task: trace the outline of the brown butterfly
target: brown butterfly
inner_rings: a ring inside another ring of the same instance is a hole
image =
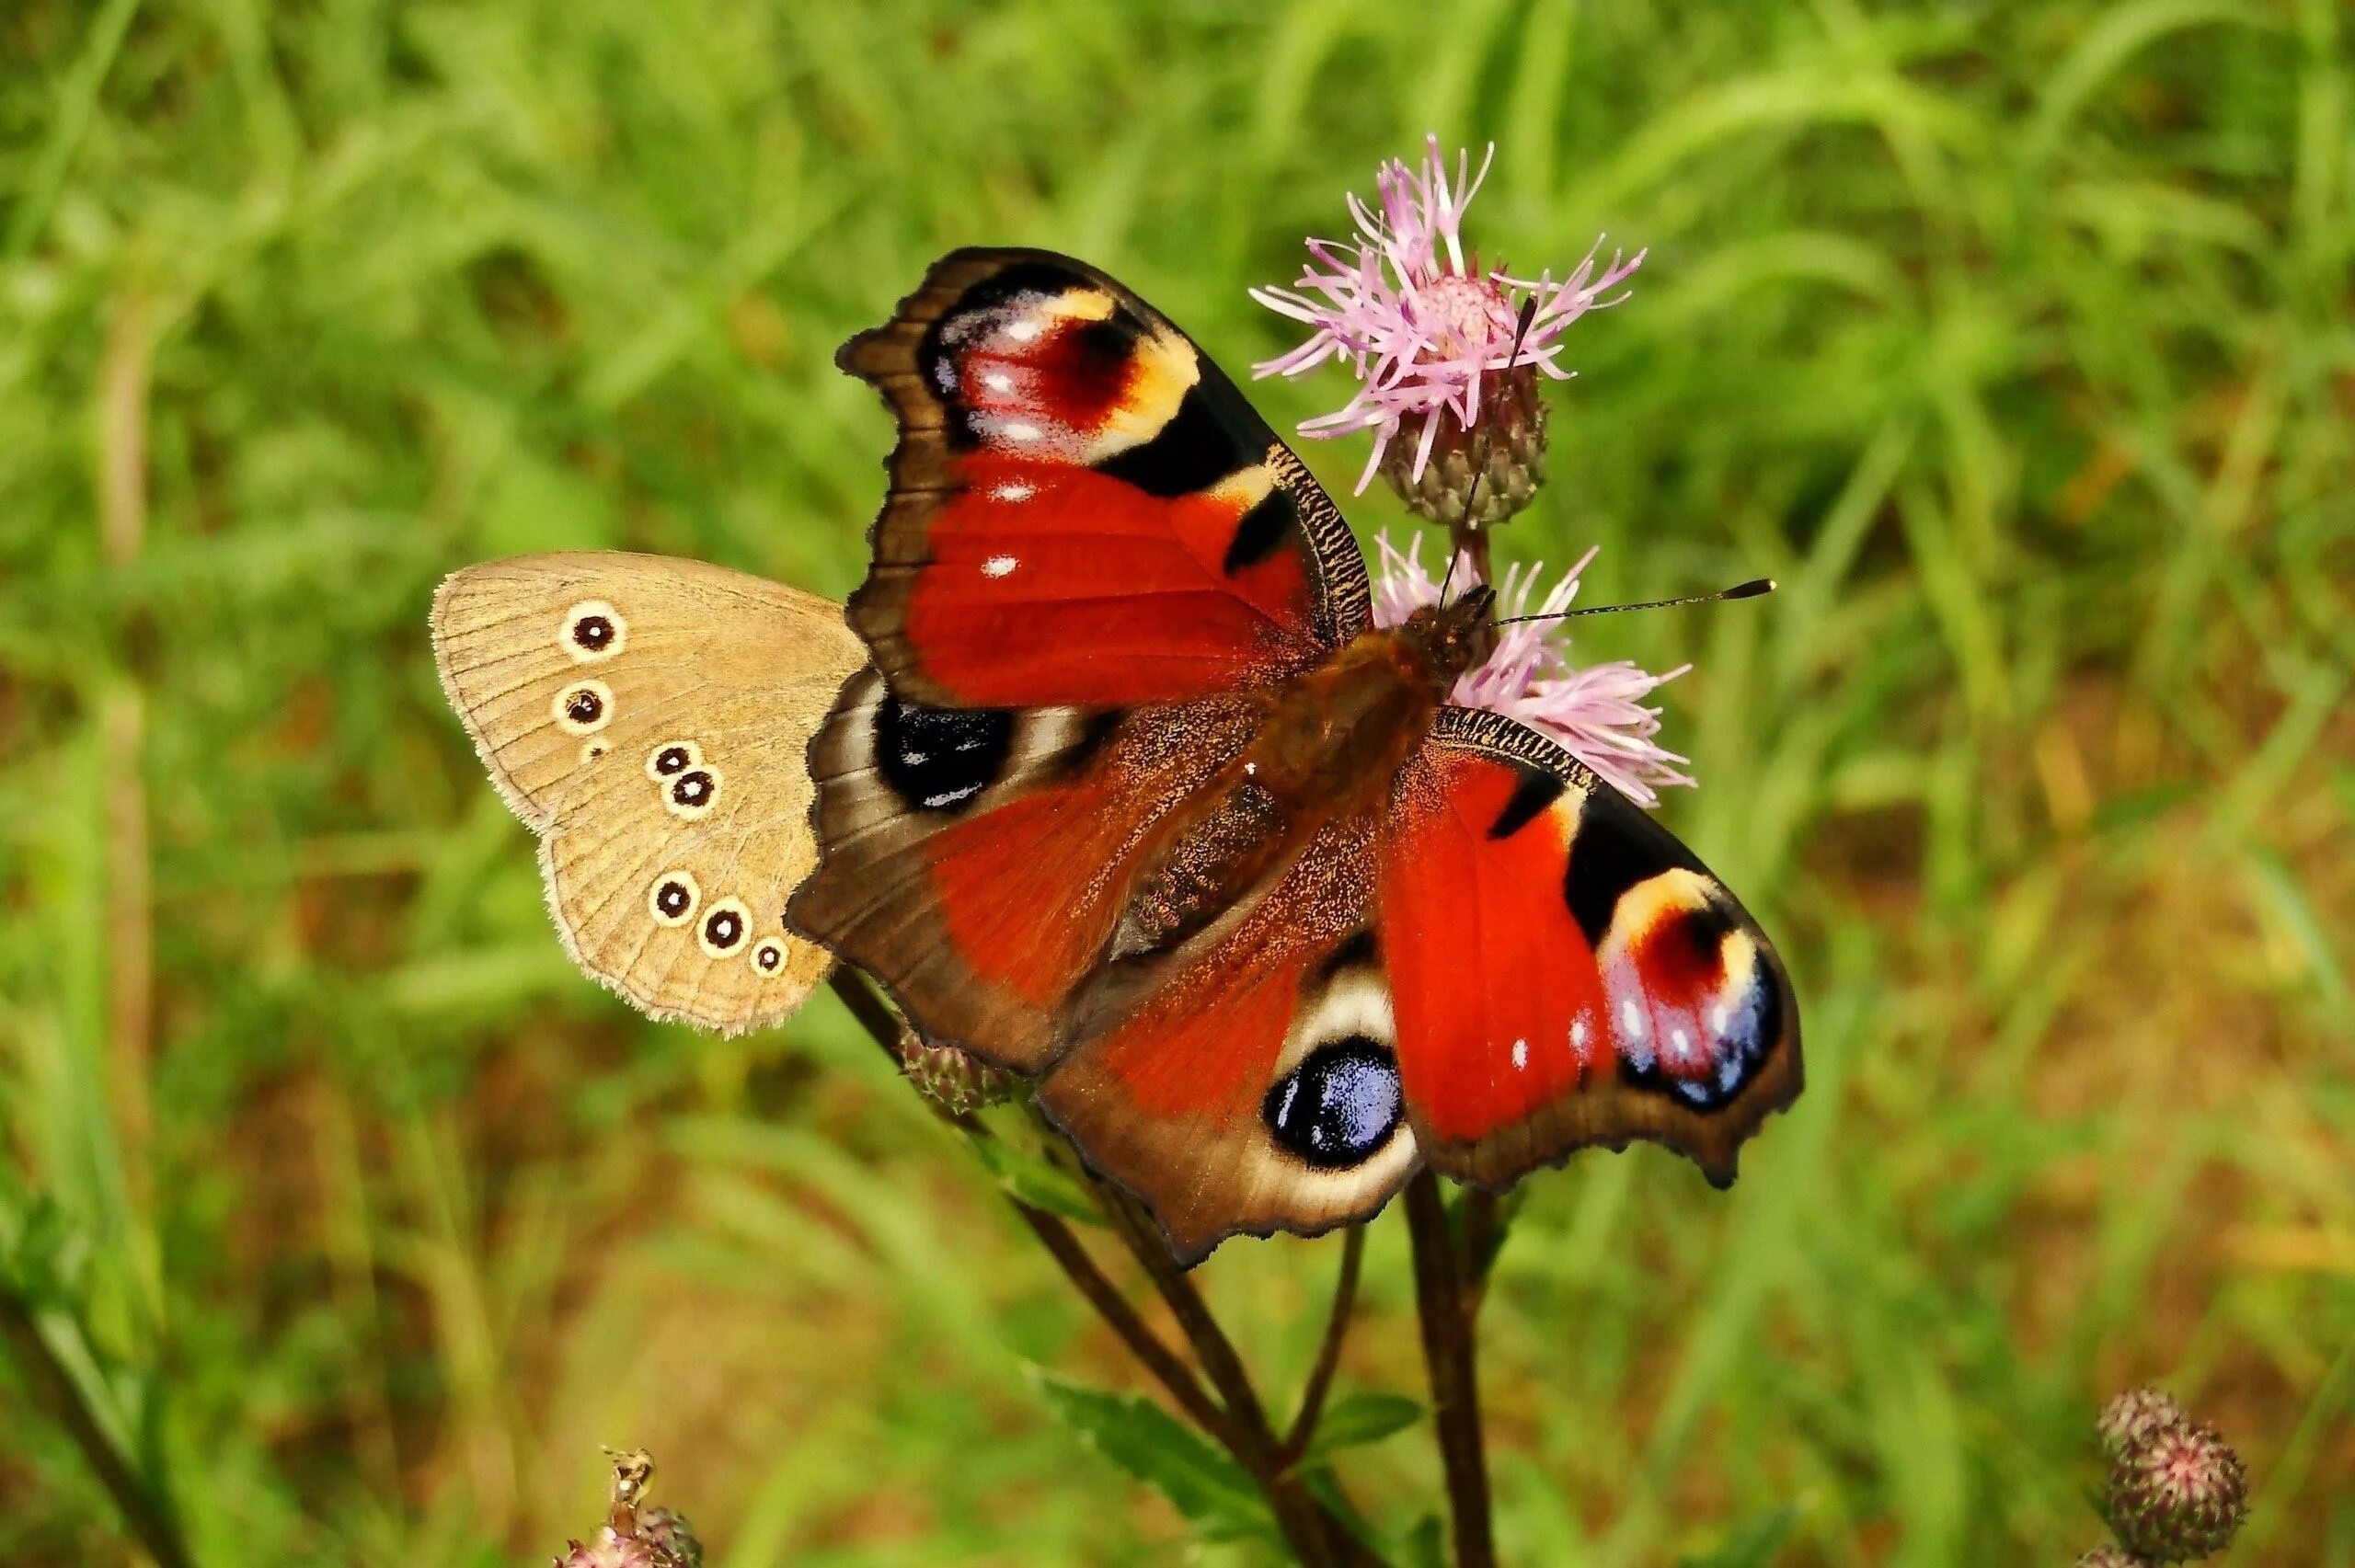
[[[474,565],[443,581],[430,623],[442,682],[506,802],[537,836],[549,909],[567,950],[583,970],[651,1016],[732,1033],[773,1023],[793,1011],[831,965],[829,955],[783,927],[783,903],[814,864],[806,745],[846,678],[866,661],[837,605],[796,589],[695,561],[621,553],[568,553]]]

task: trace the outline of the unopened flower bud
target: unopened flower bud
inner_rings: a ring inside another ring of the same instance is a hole
[[[1426,519],[1450,527],[1489,528],[1505,521],[1530,504],[1545,477],[1547,426],[1545,406],[1537,390],[1535,370],[1524,363],[1484,380],[1476,421],[1467,430],[1449,408],[1435,409],[1421,418],[1439,426],[1432,435],[1427,461],[1416,472],[1422,451],[1420,430],[1406,429],[1384,451],[1379,472],[1410,510]]]
[[[2120,1544],[2136,1558],[2151,1562],[2170,1563],[2197,1561],[2224,1549],[2246,1518],[2247,1501],[2246,1471],[2238,1455],[2214,1428],[2192,1420],[2165,1396],[2147,1391],[2115,1401],[2104,1413],[2101,1429],[2109,1458],[2105,1509]]]
[[[2155,1388],[2141,1388],[2118,1395],[2106,1404],[2097,1418],[2097,1428],[2105,1458],[2115,1459],[2129,1449],[2142,1447],[2164,1428],[2189,1422],[2188,1414],[2173,1397]]]
[[[679,1568],[702,1568],[704,1553],[699,1540],[688,1521],[666,1506],[642,1510],[638,1517],[639,1538],[659,1553],[668,1553],[668,1563]]]
[[[898,1052],[905,1075],[922,1093],[954,1115],[966,1115],[1012,1098],[1016,1080],[1009,1074],[957,1047],[925,1043],[912,1031],[902,1029]]]
[[[2143,1568],[2135,1558],[2113,1545],[2103,1545],[2083,1554],[2075,1562],[2075,1568]]]

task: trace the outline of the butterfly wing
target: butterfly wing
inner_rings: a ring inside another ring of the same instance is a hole
[[[1061,1020],[1080,983],[1100,965],[1152,847],[1183,813],[1191,796],[1244,749],[1258,726],[1258,704],[1245,696],[1127,710],[930,708],[902,700],[872,670],[849,682],[810,752],[818,801],[814,825],[825,857],[790,906],[791,921],[880,980],[923,1033],[1026,1073],[1042,1070],[1061,1047]]]
[[[570,553],[485,563],[455,573],[437,591],[431,624],[442,682],[504,799],[538,836],[550,910],[568,950],[585,971],[651,1015],[733,1033],[774,1022],[794,1009],[826,969],[829,956],[782,927],[784,899],[815,862],[805,747],[844,680],[864,662],[864,650],[832,603],[782,586],[697,562],[621,553]]]
[[[1798,1015],[1791,989],[1772,944],[1731,894],[1673,836],[1549,739],[1496,714],[1452,708],[1405,773],[1380,849],[1378,928],[1389,981],[1406,1104],[1424,1156],[1444,1173],[1493,1185],[1586,1146],[1650,1139],[1688,1155],[1720,1186],[1733,1180],[1739,1146],[1770,1114],[1793,1103],[1802,1084]]]
[[[1045,1079],[1039,1098],[1097,1165],[1139,1194],[1189,1259],[1234,1232],[1316,1231],[1373,1214],[1424,1159],[1449,1175],[1499,1185],[1581,1147],[1650,1139],[1689,1155],[1720,1185],[1732,1180],[1739,1144],[1801,1088],[1799,1027],[1791,990],[1774,948],[1746,911],[1676,839],[1547,738],[1495,714],[1446,708],[1430,742],[1409,761],[1384,818],[1329,826],[1261,896],[1173,954],[1109,965],[1074,1002],[1074,1043]]]
[[[884,982],[919,1029],[1021,1070],[1039,1071],[1062,1049],[1062,1016],[1080,983],[1099,963],[1151,848],[1203,784],[1247,743],[1261,709],[1254,693],[1315,661],[1368,624],[1365,565],[1332,502],[1212,362],[1159,313],[1093,267],[1043,251],[966,249],[940,260],[889,322],[846,344],[840,361],[882,391],[900,426],[871,573],[848,610],[881,675],[848,684],[812,750],[823,864],[792,906],[793,922]]]
[[[1040,1086],[1039,1102],[1098,1167],[1137,1194],[1159,1220],[1178,1254],[1190,1264],[1231,1233],[1318,1232],[1374,1214],[1418,1165],[1418,1142],[1405,1116],[1387,987],[1372,930],[1374,822],[1361,818],[1328,824],[1255,896],[1173,952],[1116,961],[1092,980],[1074,1008],[1074,1045]]]
[[[839,361],[884,393],[900,426],[870,577],[851,601],[848,615],[897,693],[936,707],[1110,706],[1175,701],[1270,683],[1350,638],[1368,623],[1368,582],[1362,557],[1329,498],[1206,355],[1149,304],[1091,266],[1042,251],[969,248],[942,258],[888,323],[848,342]]]

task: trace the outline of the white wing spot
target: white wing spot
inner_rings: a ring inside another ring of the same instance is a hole
[[[985,576],[994,578],[1002,578],[1011,574],[1018,565],[1017,558],[1013,555],[1001,554],[990,557],[984,562],[982,569]]]
[[[1021,442],[1038,441],[1041,433],[1038,426],[1023,421],[1009,421],[999,427],[999,434],[1005,440]]]
[[[1035,494],[1035,487],[1028,483],[1009,482],[994,487],[991,493],[993,498],[1001,502],[1017,503],[1026,500]]]
[[[1690,1054],[1692,1042],[1686,1031],[1681,1027],[1671,1030],[1670,1041],[1671,1053],[1681,1059],[1685,1058]]]
[[[1525,1070],[1528,1064],[1529,1053],[1528,1042],[1524,1037],[1514,1041],[1511,1049],[1511,1059],[1516,1070]]]
[[[1041,330],[1038,322],[1032,319],[1025,318],[1009,323],[1005,329],[1007,336],[1017,342],[1029,342],[1038,338]]]
[[[1722,1034],[1727,1027],[1730,1017],[1729,1011],[1726,1003],[1720,1002],[1713,1007],[1708,1019],[1709,1027],[1714,1033]]]
[[[1573,1020],[1569,1034],[1569,1040],[1573,1049],[1583,1061],[1588,1057],[1590,1030],[1586,1018],[1582,1015]]]
[[[1004,393],[1010,391],[1013,384],[1011,377],[1002,372],[988,372],[982,378],[984,385],[991,391]]]
[[[1645,1032],[1643,1014],[1638,1003],[1632,998],[1623,1001],[1621,1012],[1622,1021],[1626,1033],[1634,1039],[1640,1040],[1644,1037]]]

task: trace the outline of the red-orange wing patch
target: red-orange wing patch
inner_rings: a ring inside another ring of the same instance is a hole
[[[1373,886],[1373,824],[1362,820],[1327,825],[1261,894],[1172,952],[1113,963],[1074,999],[1073,1045],[1040,1085],[1040,1104],[1071,1134],[1093,1164],[1137,1194],[1158,1219],[1180,1256],[1191,1262],[1229,1233],[1314,1232],[1371,1216],[1416,1168],[1416,1138],[1406,1123],[1384,987],[1374,946],[1364,926]]]
[[[1381,847],[1378,929],[1389,979],[1407,1106],[1426,1157],[1447,1173],[1495,1185],[1586,1145],[1650,1139],[1686,1153],[1720,1185],[1732,1180],[1740,1143],[1800,1091],[1799,1025],[1789,983],[1770,943],[1733,897],[1677,840],[1548,739],[1495,715],[1448,709],[1430,745],[1409,764]]]
[[[1223,374],[1183,333],[1122,286],[1084,263],[1037,250],[962,250],[942,259],[886,325],[851,339],[840,361],[886,394],[901,434],[889,464],[891,492],[876,527],[876,563],[848,612],[896,691],[940,706],[1124,705],[1175,701],[1266,684],[1305,667],[1366,624],[1368,589],[1362,558],[1332,502]]]
[[[881,980],[926,1037],[966,1047],[1017,1071],[1041,1071],[1061,1049],[1063,1017],[1081,982],[1099,967],[1144,855],[1173,812],[1249,739],[1257,715],[1247,699],[1217,700],[1132,711],[932,709],[902,700],[871,670],[849,681],[810,752],[821,864],[791,901],[789,923]]]

